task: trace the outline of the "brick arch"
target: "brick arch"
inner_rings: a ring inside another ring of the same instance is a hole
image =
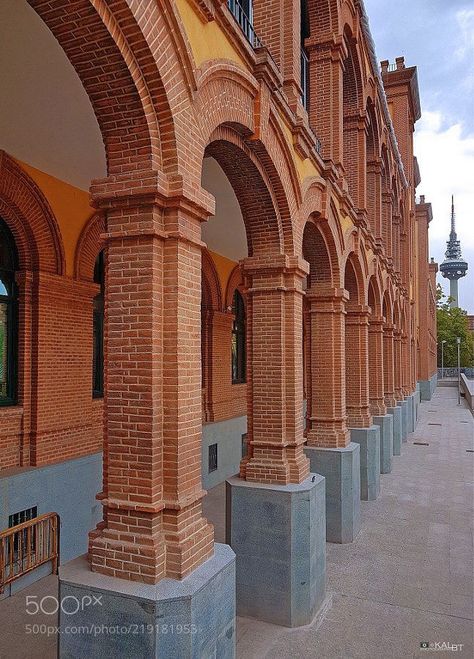
[[[383,301],[381,289],[377,275],[372,275],[368,282],[368,288],[367,295],[368,305],[371,309],[372,315],[379,316],[382,314]]]
[[[213,260],[209,252],[206,248],[202,248],[202,308],[208,310],[222,310],[222,296],[221,287],[217,271]]]
[[[386,290],[383,295],[382,304],[382,314],[387,324],[391,324],[393,321],[393,307],[391,298],[390,294],[388,290]]]
[[[212,156],[219,164],[228,178],[240,205],[246,230],[249,256],[268,254],[293,253],[293,241],[291,216],[287,206],[281,213],[281,197],[276,194],[266,170],[254,152],[245,142],[242,136],[235,131],[235,127],[221,126],[212,134],[204,155]]]
[[[326,283],[333,287],[339,286],[339,267],[337,250],[334,238],[327,224],[316,223],[310,220],[306,223],[303,235],[303,256],[310,266],[310,271],[308,277],[308,289],[314,285]]]
[[[349,308],[354,305],[363,305],[365,302],[365,291],[363,271],[359,260],[355,253],[351,252],[348,256],[345,264],[344,275],[344,288],[349,292],[350,298],[348,304]]]
[[[202,137],[202,156],[209,152],[209,145],[225,132],[224,139],[240,147],[257,166],[273,198],[273,202],[279,216],[286,252],[295,254],[292,219],[297,213],[302,200],[300,181],[292,153],[280,124],[269,106],[261,107],[261,116],[257,119],[255,115],[256,101],[259,89],[252,76],[225,60],[219,60],[206,65],[199,81],[199,87],[195,106]]]
[[[105,241],[103,235],[106,230],[106,221],[103,213],[96,213],[88,221],[82,231],[76,247],[74,271],[76,278],[89,281],[93,281],[95,263],[98,255],[105,245]]]
[[[124,165],[133,170],[151,167],[166,169],[175,166],[177,151],[173,119],[157,60],[138,22],[139,13],[134,11],[126,0],[74,0],[27,0],[56,38],[77,73],[90,100],[103,137],[109,174],[122,173]],[[171,30],[160,2],[150,4],[150,10],[154,15],[154,34],[160,35],[161,47],[166,51],[167,71],[173,69],[175,88],[185,84],[178,72],[181,68],[177,49],[170,41]]]
[[[236,289],[241,293],[244,301],[244,306],[246,303],[246,298],[244,294],[244,287],[242,274],[241,270],[240,265],[236,265],[232,271],[229,277],[227,284],[225,298],[225,306],[227,311],[232,307],[233,303],[233,299],[234,293]]]
[[[14,237],[17,247],[21,269],[38,270],[55,274],[65,274],[65,261],[64,250],[57,221],[49,204],[41,190],[33,180],[12,157],[0,150],[0,214],[9,227]]]

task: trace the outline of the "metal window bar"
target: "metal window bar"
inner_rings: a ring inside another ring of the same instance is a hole
[[[305,109],[308,110],[309,100],[309,59],[307,54],[305,50],[301,47],[301,87],[302,91],[301,98],[302,103]]]
[[[25,574],[45,563],[52,561],[53,573],[57,573],[59,558],[59,516],[55,513],[48,513],[27,521],[0,532],[0,593],[2,593],[5,587]]]
[[[253,48],[259,48],[263,45],[259,38],[256,34],[250,19],[246,13],[238,0],[227,0],[227,5],[230,11],[239,25],[246,38]]]

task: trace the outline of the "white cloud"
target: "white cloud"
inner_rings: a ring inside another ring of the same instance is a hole
[[[451,194],[455,195],[456,227],[461,244],[464,258],[469,262],[470,269],[467,276],[460,283],[460,305],[474,314],[474,134],[463,136],[461,123],[447,125],[442,113],[425,111],[415,133],[415,152],[419,162],[422,181],[417,192],[426,196],[426,201],[431,202],[433,210],[433,220],[430,225],[430,241],[431,253],[438,262],[442,262],[450,227],[450,214]],[[438,279],[445,285],[446,280]]]

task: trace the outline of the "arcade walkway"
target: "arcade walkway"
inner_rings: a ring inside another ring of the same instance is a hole
[[[240,659],[278,658],[365,659],[393,658],[402,659],[427,655],[420,647],[421,642],[463,644],[463,648],[456,656],[473,657],[473,544],[474,420],[464,403],[457,407],[456,388],[439,387],[430,403],[422,402],[420,420],[416,431],[403,446],[402,457],[395,457],[392,474],[382,475],[381,494],[376,502],[362,502],[363,528],[356,542],[348,545],[328,545],[328,596],[325,610],[310,626],[292,630],[242,618],[237,621],[237,654]],[[55,637],[25,635],[25,625],[33,622],[55,625],[51,615],[34,621],[25,612],[25,595],[55,594],[56,585],[54,577],[49,577],[0,604],[0,659],[55,659]],[[224,523],[224,488],[220,485],[206,498],[206,512],[215,524],[217,540],[223,541]]]

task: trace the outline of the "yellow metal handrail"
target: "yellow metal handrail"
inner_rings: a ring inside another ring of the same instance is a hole
[[[59,517],[57,513],[52,512],[40,516],[0,532],[0,593],[4,591],[5,586],[45,563],[52,561],[52,573],[57,573],[59,554],[58,532],[59,528]]]

